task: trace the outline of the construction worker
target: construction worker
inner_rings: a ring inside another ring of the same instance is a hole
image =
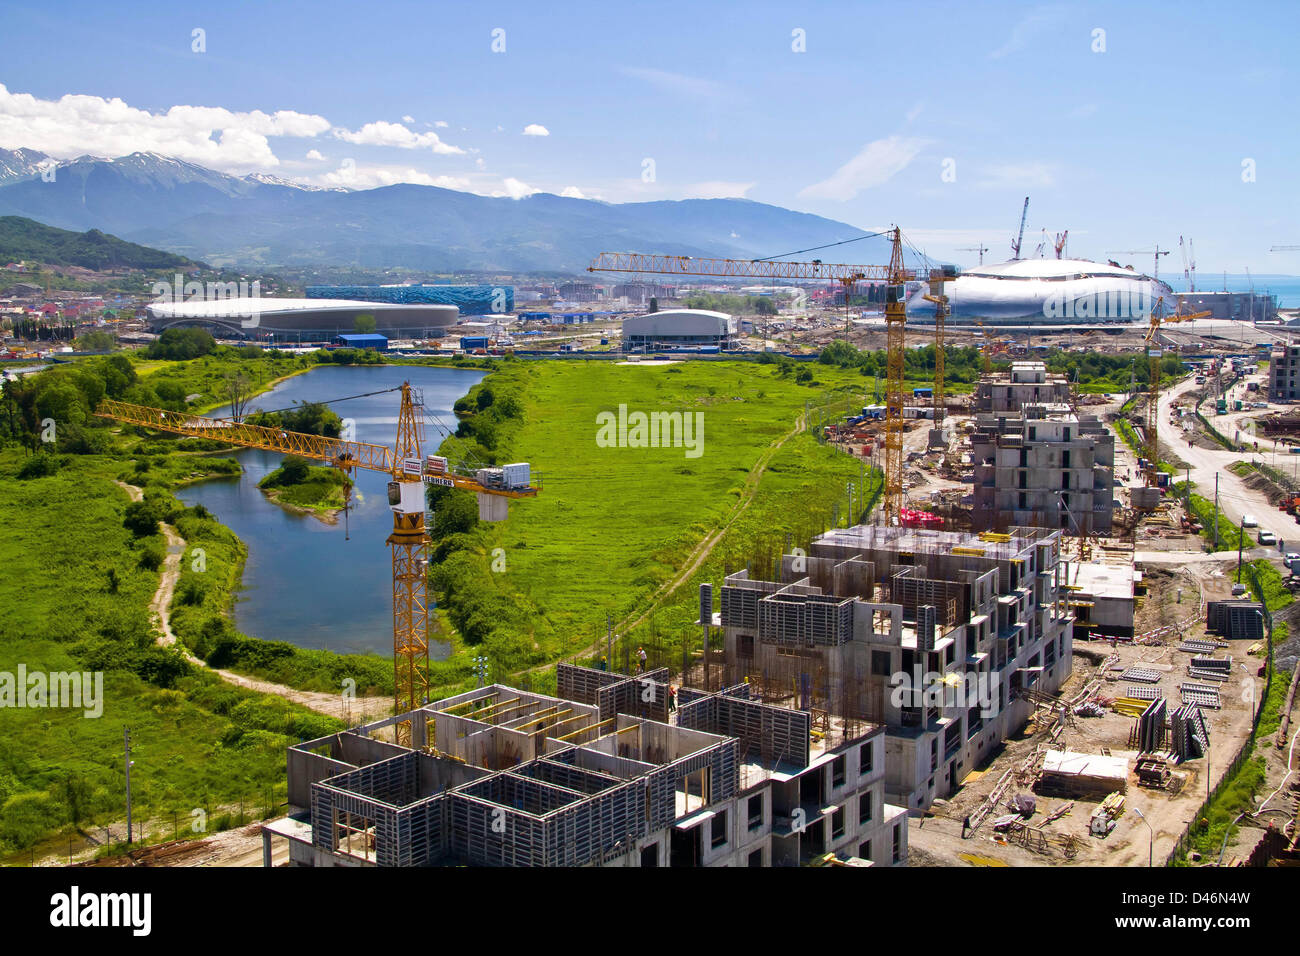
[[[599,662],[599,669],[602,671],[607,671],[608,667],[607,663],[607,659],[605,655],[601,655]]]
[[[638,660],[638,668],[640,673],[644,673],[646,669],[647,659],[647,655],[643,647],[639,646],[637,654]]]
[[[971,829],[971,819],[969,815],[966,815],[963,822],[962,838],[965,839]]]
[[[671,713],[675,712],[677,708],[677,686],[670,684],[668,694],[668,712]]]

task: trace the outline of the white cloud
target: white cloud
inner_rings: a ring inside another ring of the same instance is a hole
[[[636,67],[624,67],[620,70],[626,75],[639,79],[663,91],[694,98],[715,99],[725,96],[727,92],[725,87],[714,81],[652,68]]]
[[[744,198],[747,192],[755,186],[756,182],[748,182],[706,181],[688,185],[685,192],[687,198],[713,199],[722,198]]]
[[[484,159],[480,156],[481,157],[476,157],[475,162],[476,168],[480,170],[486,170],[486,163]]]
[[[159,113],[131,107],[123,99],[69,94],[57,100],[43,100],[29,94],[13,93],[0,84],[0,148],[34,148],[63,160],[87,154],[115,157],[138,151],[158,153],[224,172],[239,174],[280,165],[267,137],[316,137],[331,127],[325,117],[293,111],[239,112],[221,108],[178,105]]]
[[[540,191],[513,177],[507,177],[501,182],[502,189],[492,191],[490,195],[496,197],[508,196],[513,199],[521,199]]]
[[[315,149],[311,149],[306,154],[305,158],[314,161],[324,161],[326,158],[321,152]]]
[[[446,128],[450,125],[446,121],[438,120],[433,125],[437,128]]]
[[[464,149],[444,143],[436,133],[416,133],[401,124],[379,121],[365,124],[361,129],[353,131],[342,128],[336,128],[332,130],[334,136],[347,142],[358,145],[369,145],[413,149],[429,148],[436,154],[464,154]]]
[[[909,124],[915,121],[920,116],[924,109],[924,102],[919,102],[905,114],[905,119]]]
[[[1067,10],[1061,6],[1045,6],[1037,8],[1014,26],[1010,35],[1003,45],[989,54],[989,59],[999,59],[1026,48],[1035,37],[1062,22]]]
[[[586,198],[582,191],[577,187],[573,186],[569,186],[564,188],[560,194],[562,197],[580,199],[584,199]]]
[[[860,191],[883,184],[907,167],[929,141],[921,138],[894,135],[867,144],[860,152],[825,180],[803,188],[798,194],[800,198],[842,200],[853,199]]]
[[[321,185],[346,187],[352,189],[366,189],[403,183],[408,183],[466,191],[470,188],[470,181],[464,177],[446,176],[433,176],[409,167],[359,166],[346,160],[338,169],[317,177],[316,182]]]
[[[1021,163],[997,164],[982,169],[977,185],[986,188],[1032,188],[1037,187],[1042,188],[1051,187],[1056,183],[1051,165],[1039,162]]]
[[[407,124],[413,124],[415,121],[413,117],[409,115],[402,115],[402,121]]]
[[[534,136],[545,137],[550,135],[549,131],[546,127],[539,124],[528,124],[523,131],[523,135],[528,136]]]

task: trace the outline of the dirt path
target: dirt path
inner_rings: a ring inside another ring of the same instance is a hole
[[[391,701],[383,697],[344,698],[342,694],[307,691],[242,675],[228,670],[212,669],[226,682],[249,690],[276,695],[326,715],[339,718],[350,724],[359,721],[387,715],[391,712]],[[149,606],[151,619],[160,633],[157,643],[161,646],[178,646],[186,660],[196,667],[207,668],[207,664],[176,639],[170,623],[170,609],[180,572],[180,564],[186,542],[170,524],[159,523],[167,542],[168,552],[163,564],[159,585]],[[142,500],[142,489],[120,481],[114,481],[135,501]]]

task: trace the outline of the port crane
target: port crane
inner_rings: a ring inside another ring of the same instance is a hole
[[[1019,229],[1018,237],[1012,242],[1012,259],[1019,259],[1023,237],[1027,214],[1027,210],[1029,203],[1029,197],[1025,197]]]
[[[480,468],[467,475],[467,465],[452,466],[444,456],[422,456],[424,413],[422,395],[406,381],[400,387],[400,405],[395,443],[392,447],[255,425],[237,418],[212,418],[106,399],[96,408],[95,415],[126,424],[180,435],[212,439],[240,447],[272,451],[315,460],[349,473],[355,468],[389,474],[388,498],[393,517],[392,533],[387,539],[392,559],[395,714],[408,713],[427,703],[429,686],[427,569],[430,539],[425,520],[427,484],[475,491],[482,520],[497,521],[505,519],[509,500],[535,496],[541,488],[532,485],[529,466],[525,463],[496,468]],[[396,728],[398,742],[410,743],[410,724],[403,720]]]
[[[906,304],[906,282],[925,278],[924,271],[904,267],[901,230],[894,226],[887,234],[891,240],[891,257],[888,265],[833,264],[819,260],[803,261],[746,260],[649,254],[603,252],[588,267],[589,272],[667,273],[672,275],[832,280],[847,283],[864,279],[883,280],[885,287],[886,352],[887,362],[884,484],[883,505],[887,522],[899,520],[902,504],[902,440],[903,424]],[[930,280],[939,284],[956,278],[957,270],[951,267],[929,271]],[[936,320],[936,356],[943,352],[943,323]],[[936,401],[941,401],[936,387]]]
[[[965,247],[955,250],[958,251],[974,251],[978,253],[979,257],[979,265],[982,266],[984,253],[991,250],[986,246],[981,243],[975,247]]]
[[[1207,310],[1193,313],[1163,315],[1163,297],[1160,297],[1151,311],[1149,329],[1145,338],[1149,375],[1147,417],[1144,436],[1147,465],[1143,471],[1145,486],[1156,487],[1158,483],[1158,422],[1159,416],[1158,407],[1160,384],[1160,363],[1163,356],[1160,340],[1160,329],[1163,325],[1188,321],[1209,316],[1211,312]]]
[[[1053,244],[1056,258],[1060,260],[1068,238],[1068,229],[1055,235]]]

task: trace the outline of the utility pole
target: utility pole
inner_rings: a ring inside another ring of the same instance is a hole
[[[130,749],[129,728],[124,728],[124,760],[126,791],[127,837],[127,845],[131,844],[133,836],[130,779],[130,771],[132,764]]]

